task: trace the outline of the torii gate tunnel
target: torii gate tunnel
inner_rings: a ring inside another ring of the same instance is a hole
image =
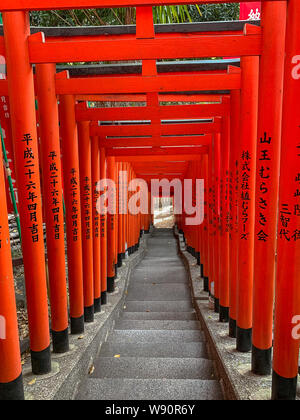
[[[131,214],[127,205],[136,192],[127,189],[137,177],[150,186],[152,180],[192,180],[194,202],[197,179],[205,179],[204,221],[193,226],[187,222],[192,215],[185,211],[176,215],[176,225],[185,238],[189,251],[198,259],[205,290],[213,299],[221,322],[229,323],[228,334],[236,341],[237,352],[252,352],[252,372],[258,375],[268,375],[273,372],[272,399],[296,399],[298,369],[300,306],[300,33],[300,0],[262,0],[262,23],[231,22],[161,25],[153,25],[152,6],[175,4],[225,3],[220,0],[40,0],[1,0],[0,10],[3,14],[3,29],[0,33],[0,56],[6,57],[7,77],[0,81],[0,99],[8,99],[18,191],[30,337],[32,372],[38,376],[51,372],[51,358],[43,222],[46,224],[50,290],[52,343],[54,354],[69,351],[69,323],[72,334],[82,334],[86,323],[92,322],[115,288],[116,273],[127,253],[131,254],[138,250],[141,233],[149,231],[153,221],[150,192],[146,213]],[[5,186],[4,171],[0,170],[0,399],[24,399]],[[37,29],[29,27],[29,11],[37,10],[87,8],[98,7],[136,7],[136,27],[50,28]],[[99,214],[98,201],[107,197],[115,211]],[[63,197],[65,201],[68,269],[68,297],[66,276]],[[118,63],[66,66],[61,63],[112,62]],[[210,60],[212,57],[237,57],[233,59]],[[111,108],[100,106],[104,102],[112,102]]]

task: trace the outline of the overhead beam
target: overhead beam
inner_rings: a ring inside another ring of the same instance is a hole
[[[65,65],[66,66],[59,65],[55,68],[57,72],[68,71],[71,77],[95,76],[99,75],[124,74],[142,74],[142,63],[124,63],[120,62],[115,64],[79,65],[75,66]],[[166,73],[200,71],[209,71],[226,70],[228,66],[233,66],[240,67],[240,59],[224,59],[220,60],[197,60],[179,61],[157,62],[157,73]]]
[[[31,26],[31,34],[43,32],[47,38],[53,38],[62,37],[66,38],[71,37],[78,36],[121,35],[136,35],[136,25],[107,25],[103,26],[76,26],[54,27],[39,27]],[[205,32],[242,32],[245,24],[249,23],[249,21],[226,21],[204,22],[161,24],[154,24],[155,34],[168,33],[182,33]],[[251,24],[259,26],[261,21],[252,21]],[[0,35],[3,35],[3,25],[0,25]]]
[[[100,146],[108,148],[119,147],[141,147],[154,146],[158,147],[163,146],[178,146],[203,145],[207,145],[211,144],[212,136],[210,135],[204,135],[202,136],[197,136],[167,137],[157,136],[146,139],[142,138],[139,139],[135,138],[104,139],[100,139]]]
[[[148,125],[133,125],[119,126],[115,125],[109,126],[99,126],[91,124],[90,133],[91,136],[108,137],[108,136],[113,137],[128,136],[126,137],[143,136],[149,136],[153,135],[153,131],[157,129],[157,125],[154,126],[150,124]],[[161,124],[159,127],[160,135],[170,135],[174,136],[185,135],[199,135],[207,133],[211,133],[220,132],[221,128],[220,120],[215,122],[188,124]]]
[[[171,154],[174,156],[178,156],[183,155],[187,156],[191,155],[194,156],[206,154],[208,153],[208,147],[205,146],[201,147],[181,147],[151,148],[146,149],[140,148],[130,148],[120,149],[106,148],[106,156],[121,156],[125,157],[130,156],[139,156],[137,157],[151,156],[157,158],[157,156],[167,156],[167,157]]]
[[[222,96],[231,93],[222,91],[220,94],[208,93],[200,94],[202,93],[187,93],[183,94],[174,92],[174,93],[159,94],[159,102],[221,102]],[[110,102],[146,102],[146,94],[104,94],[105,95],[97,94],[78,94],[75,98],[79,101]],[[0,79],[0,95],[8,96],[8,84],[7,80]]]
[[[147,98],[145,94],[127,94],[120,95],[116,94],[112,95],[107,94],[105,95],[86,95],[76,95],[76,100],[80,101],[101,102],[146,102]],[[184,95],[179,93],[177,94],[159,94],[158,98],[159,102],[221,102],[222,98],[222,95],[208,94],[204,94]]]
[[[160,35],[152,39],[137,39],[133,36],[117,39],[113,36],[103,37],[90,37],[90,39],[71,40],[45,41],[43,37],[35,35],[29,37],[29,54],[31,63],[54,63],[77,62],[110,61],[153,59],[184,59],[189,58],[231,56],[239,57],[244,56],[256,56],[261,54],[262,48],[260,28],[256,27],[255,33],[250,34],[214,35],[188,34],[184,36],[180,35]]]
[[[56,83],[56,90],[57,94],[113,94],[117,93],[126,94],[130,93],[163,92],[177,91],[178,92],[198,90],[217,90],[222,89],[229,90],[240,89],[240,84],[241,78],[239,72],[227,74],[223,73],[214,74],[206,73],[195,73],[191,75],[181,74],[183,75],[162,75],[145,77],[141,76],[122,76],[110,77],[106,76],[91,78],[76,78],[71,79],[57,78]]]
[[[122,107],[102,108],[76,109],[76,117],[77,121],[110,121],[145,120],[158,119],[162,120],[173,119],[193,119],[208,118],[216,116],[221,116],[229,112],[228,106],[221,103],[219,104],[184,105],[177,105],[150,107]]]
[[[164,162],[175,161],[173,162],[180,161],[187,161],[185,162],[194,161],[199,161],[200,154],[184,154],[186,155],[180,154],[155,155],[151,154],[153,155],[147,155],[143,156],[139,155],[121,156],[116,155],[115,158],[116,162],[126,162],[133,163],[140,162],[138,163],[145,162],[158,162],[156,161]]]
[[[143,162],[141,163],[134,163],[133,166],[136,172],[143,173],[154,173],[167,172],[176,171],[181,172],[185,172],[188,166],[188,162],[180,163],[176,163],[178,164],[173,163],[163,162],[155,164],[155,162]]]

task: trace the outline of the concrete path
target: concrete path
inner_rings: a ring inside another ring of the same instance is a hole
[[[214,377],[212,361],[208,359],[205,340],[192,305],[187,273],[177,251],[176,241],[171,230],[156,229],[148,242],[148,249],[146,257],[132,273],[124,311],[107,341],[102,347],[98,360],[96,360],[94,373],[81,383],[77,399],[100,400],[214,400],[223,398],[220,384]]]

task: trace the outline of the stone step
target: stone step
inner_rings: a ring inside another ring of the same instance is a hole
[[[161,270],[157,271],[153,270],[153,272],[149,266],[149,269],[145,269],[134,272],[131,277],[130,281],[130,285],[141,284],[151,284],[155,283],[158,284],[175,283],[179,283],[184,284],[188,283],[188,279],[186,275],[185,269],[183,267],[179,268],[174,268],[162,271]]]
[[[147,300],[158,301],[164,301],[168,300],[173,301],[186,299],[191,300],[191,293],[189,287],[185,284],[181,284],[175,283],[150,285],[146,284],[142,284],[140,285],[136,283],[128,287],[127,301],[134,300],[138,300],[143,301]]]
[[[206,344],[201,342],[181,343],[141,343],[111,343],[107,342],[102,345],[99,357],[120,355],[122,357],[146,357],[189,358],[207,358]]]
[[[148,254],[142,261],[139,265],[138,268],[147,267],[151,267],[151,265],[159,263],[159,264],[169,266],[167,267],[177,266],[175,267],[181,266],[182,268],[182,263],[181,259],[177,256],[172,256],[166,257],[163,251],[161,251],[161,256],[151,256]]]
[[[93,379],[89,378],[82,383],[77,396],[77,400],[127,400],[131,401],[146,400],[172,400],[176,401],[185,400],[222,400],[223,398],[221,387],[219,382],[215,380],[175,379]]]
[[[122,330],[182,330],[186,331],[191,330],[200,330],[200,325],[199,321],[173,320],[118,320],[115,325],[115,331]]]
[[[186,312],[194,312],[194,309],[192,305],[190,300],[166,301],[152,301],[148,300],[142,301],[136,301],[130,300],[125,303],[124,309],[125,313],[130,312],[181,312],[179,313]]]
[[[100,357],[94,364],[95,369],[91,377],[96,378],[121,378],[144,379],[215,379],[213,371],[213,366],[210,360],[198,358],[157,358],[135,357],[122,357],[118,358],[110,357]]]
[[[179,343],[186,342],[192,342],[205,341],[204,335],[201,331],[193,330],[186,331],[182,330],[119,330],[115,330],[109,337],[108,341],[116,343],[151,343],[156,342],[156,343],[179,342]]]
[[[186,312],[123,312],[120,318],[120,320],[197,320],[197,316],[195,312],[190,312],[192,313]]]

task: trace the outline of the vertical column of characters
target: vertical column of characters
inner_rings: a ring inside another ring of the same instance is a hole
[[[240,190],[239,199],[239,260],[238,283],[237,318],[237,350],[243,352],[251,351],[252,341],[253,290],[254,258],[254,238],[255,204],[256,157],[257,122],[258,114],[258,99],[259,57],[243,57],[241,63],[242,73],[241,96],[240,146],[239,165]]]
[[[81,205],[80,192],[79,159],[77,127],[75,117],[75,98],[71,95],[62,95],[59,99],[60,104],[59,107],[60,129],[62,141],[62,160],[63,166],[64,196],[66,211],[67,243],[68,276],[70,303],[71,334],[82,334],[84,331],[84,311],[83,288],[82,244],[81,223]]]
[[[107,240],[107,215],[104,209],[100,208],[100,215],[101,237],[101,304],[104,305],[107,303],[107,245],[108,247]],[[106,190],[107,188],[106,184],[107,172],[106,157],[105,148],[100,148],[100,181],[102,184],[102,188],[101,195],[106,194]]]
[[[240,90],[233,90],[231,93],[231,124],[230,147],[230,219],[231,223],[230,227],[229,256],[229,304],[230,308],[229,313],[229,336],[232,338],[236,338],[236,327],[237,293],[238,265],[239,263],[238,251],[239,235],[239,209],[238,205],[239,201],[239,158],[240,124],[240,102],[241,94]]]
[[[94,287],[93,264],[93,242],[92,191],[92,186],[91,179],[92,175],[91,170],[91,140],[89,130],[89,121],[78,122],[78,133],[79,155],[80,179],[81,205],[82,246],[83,264],[84,305],[84,314],[85,322],[94,322]]]
[[[100,196],[100,192],[97,187],[100,180],[100,156],[99,137],[91,137],[91,169],[92,177],[91,181],[92,193],[92,207],[93,229],[93,266],[94,288],[94,312],[97,313],[101,312],[101,250],[100,215],[97,209],[98,200]]]
[[[115,288],[115,279],[116,275],[115,268],[116,263],[115,256],[116,239],[115,226],[115,215],[116,207],[115,203],[116,197],[115,174],[115,157],[107,157],[107,176],[109,184],[108,189],[108,199],[111,206],[109,206],[107,218],[107,282],[107,292],[110,293],[114,292]]]
[[[223,103],[226,107],[228,114],[225,114],[222,118],[221,151],[221,179],[223,188],[221,194],[221,204],[222,212],[220,216],[221,233],[220,244],[220,308],[219,318],[220,322],[229,322],[229,225],[230,221],[229,204],[229,172],[230,150],[230,99],[225,97],[223,99]]]

